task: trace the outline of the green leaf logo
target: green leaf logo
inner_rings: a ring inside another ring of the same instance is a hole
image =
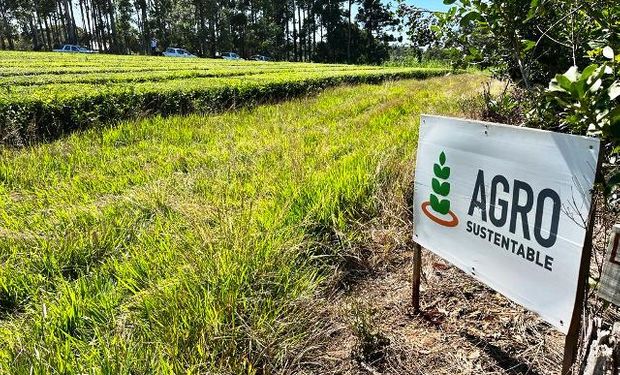
[[[446,166],[446,157],[445,152],[441,152],[439,159],[439,164],[434,164],[434,169],[435,178],[432,179],[432,186],[434,194],[430,195],[431,208],[436,212],[446,216],[450,211],[450,201],[447,199],[441,199],[437,196],[447,197],[450,191],[450,183],[446,181],[442,181],[448,179],[450,175],[450,168]]]
[[[434,175],[431,186],[433,191],[430,195],[430,199],[421,206],[425,214],[434,221],[439,224],[448,227],[453,227],[458,225],[458,218],[451,210],[451,205],[448,197],[450,193],[451,186],[448,180],[452,170],[446,165],[447,159],[445,152],[442,151],[439,156],[438,163],[434,163],[433,168]],[[441,215],[450,215],[451,220],[447,220],[432,213],[428,208],[429,206],[434,213]]]

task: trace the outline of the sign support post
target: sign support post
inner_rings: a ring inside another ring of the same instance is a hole
[[[590,263],[592,251],[593,235],[596,213],[596,205],[594,201],[594,188],[592,191],[592,200],[587,221],[586,235],[584,241],[580,264],[580,268],[577,285],[577,290],[573,312],[571,320],[565,341],[564,353],[562,367],[561,375],[566,375],[570,374],[572,367],[577,360],[581,330],[581,326],[582,315],[585,310],[585,305],[587,304],[588,282],[590,271]],[[601,164],[600,151],[598,153],[595,174],[595,181],[601,179],[600,172]]]
[[[576,362],[578,353],[581,330],[582,313],[584,312],[587,294],[587,283],[589,276],[590,260],[592,249],[592,236],[594,221],[595,211],[593,203],[589,220],[588,221],[588,227],[581,260],[580,271],[577,287],[577,291],[573,313],[565,341],[564,355],[561,375],[569,375],[573,365]]]
[[[415,241],[413,247],[414,252],[413,257],[413,263],[412,286],[412,300],[413,312],[417,314],[420,312],[420,296],[421,274],[421,246]]]

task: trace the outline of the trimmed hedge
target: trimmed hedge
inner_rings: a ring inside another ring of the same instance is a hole
[[[239,79],[228,82],[211,80],[215,85],[201,85],[202,81],[190,80],[177,80],[142,86],[132,85],[118,85],[106,86],[99,90],[87,88],[83,90],[76,89],[75,95],[64,92],[60,95],[30,95],[26,93],[12,93],[0,98],[0,144],[19,147],[56,139],[72,132],[143,116],[187,114],[194,112],[206,113],[295,97],[315,92],[328,87],[344,83],[378,83],[386,80],[408,78],[423,78],[446,74],[447,70],[435,69],[391,69],[361,70],[357,72],[353,70],[349,71],[310,73],[299,74],[296,78],[293,70],[289,80],[285,75],[257,77],[253,79]],[[65,90],[71,86],[65,85]]]

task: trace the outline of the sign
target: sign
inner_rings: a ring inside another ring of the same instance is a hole
[[[612,232],[609,245],[607,251],[607,258],[604,265],[599,286],[598,292],[598,296],[620,307],[620,225],[615,225]]]
[[[433,116],[422,116],[417,153],[414,200],[415,241],[509,298],[535,312],[562,332],[567,334],[575,304],[581,259],[591,204],[591,195],[598,161],[599,139],[511,126]]]

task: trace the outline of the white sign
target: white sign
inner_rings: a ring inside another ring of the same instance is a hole
[[[415,241],[516,302],[536,312],[562,332],[567,333],[575,303],[582,250],[584,242],[599,149],[598,139],[511,126],[433,116],[422,116],[417,153],[414,202]]]

